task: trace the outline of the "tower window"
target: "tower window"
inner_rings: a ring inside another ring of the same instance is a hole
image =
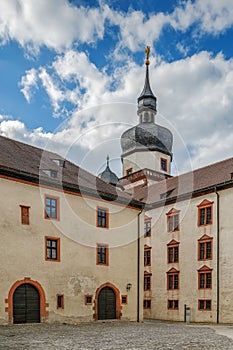
[[[133,173],[133,169],[131,168],[130,168],[126,170],[126,176],[128,176],[132,174]]]
[[[160,161],[161,165],[160,163],[161,167],[161,170],[166,171],[166,173],[168,168],[167,159],[163,158],[161,158]]]
[[[108,209],[101,208],[97,208],[97,227],[107,228],[109,227],[109,223],[108,220],[109,216]]]
[[[99,265],[103,265],[108,266],[109,264],[109,250],[108,245],[104,244],[97,244],[96,251],[96,264]]]

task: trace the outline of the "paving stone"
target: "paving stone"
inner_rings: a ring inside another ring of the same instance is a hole
[[[46,324],[0,326],[0,350],[29,350],[59,350],[112,350],[141,350],[145,349],[180,350],[201,350],[208,350],[212,349],[217,350],[233,350],[233,340],[223,335],[217,334],[214,328],[201,325],[186,325],[182,323],[173,323],[153,321],[147,321],[143,323],[124,322],[120,321],[104,322],[99,322],[80,324],[76,325]]]

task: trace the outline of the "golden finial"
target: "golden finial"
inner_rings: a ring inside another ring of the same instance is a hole
[[[145,50],[146,55],[146,59],[145,64],[148,65],[150,64],[149,58],[150,50],[150,46],[147,46]]]

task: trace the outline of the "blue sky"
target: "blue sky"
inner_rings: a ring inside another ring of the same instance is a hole
[[[171,129],[174,135],[173,160],[173,173],[178,173],[202,166],[232,156],[233,142],[233,48],[232,44],[233,28],[233,4],[231,0],[195,0],[191,1],[159,0],[140,0],[136,1],[118,0],[95,1],[75,0],[0,0],[0,134],[12,138],[61,153],[85,168],[96,174],[101,171],[105,163],[106,156],[109,152],[112,169],[121,175],[120,146],[120,137],[123,131],[138,122],[136,101],[143,87],[145,75],[144,54],[145,46],[150,45],[151,49],[150,80],[152,88],[158,99],[158,109],[157,122]]]

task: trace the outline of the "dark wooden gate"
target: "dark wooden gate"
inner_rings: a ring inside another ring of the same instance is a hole
[[[13,297],[13,317],[14,323],[39,323],[40,321],[40,296],[38,291],[33,285],[29,284],[21,284],[15,291]]]
[[[99,320],[110,319],[115,319],[116,317],[116,297],[115,293],[112,288],[108,287],[104,287],[100,292],[98,296],[98,318]]]

